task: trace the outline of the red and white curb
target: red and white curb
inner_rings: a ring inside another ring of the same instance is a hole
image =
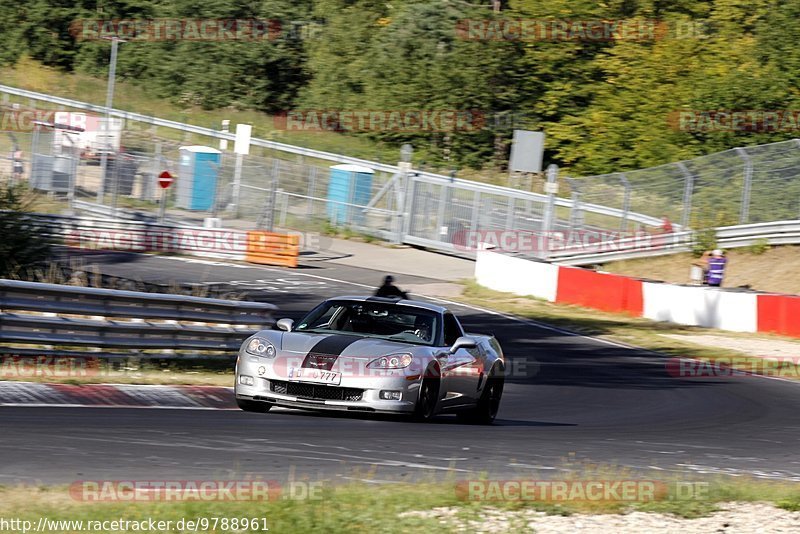
[[[800,338],[800,321],[795,320],[800,312],[800,295],[771,294],[703,286],[684,286],[675,284],[650,282],[618,275],[573,267],[533,261],[488,251],[478,251],[474,275],[479,284],[488,288],[524,296],[532,296],[552,302],[578,306],[679,324],[715,328],[729,331],[775,333]]]
[[[70,384],[0,381],[0,406],[96,407],[172,408],[185,409],[236,409],[236,404],[232,387],[189,385],[170,386],[162,385],[98,384],[74,385]]]

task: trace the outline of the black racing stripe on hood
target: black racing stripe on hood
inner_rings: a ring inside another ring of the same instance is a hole
[[[315,344],[309,351],[303,362],[301,367],[329,371],[342,352],[349,346],[362,338],[358,336],[348,335],[334,334],[324,338]]]

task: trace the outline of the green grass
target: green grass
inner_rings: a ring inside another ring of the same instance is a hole
[[[714,479],[701,484],[707,492],[695,498],[678,499],[675,493],[661,495],[658,501],[632,504],[567,502],[559,504],[536,501],[500,501],[482,502],[466,500],[456,492],[457,480],[452,479],[442,482],[375,484],[361,482],[333,485],[316,481],[301,481],[293,487],[317,487],[311,492],[315,499],[292,498],[291,492],[278,492],[269,501],[185,502],[86,502],[72,498],[68,486],[0,487],[0,517],[22,519],[36,524],[41,516],[53,520],[79,520],[88,521],[153,519],[177,523],[180,519],[213,518],[238,518],[259,519],[259,529],[239,529],[256,533],[265,524],[272,532],[408,532],[412,531],[451,532],[453,524],[408,512],[423,512],[442,507],[452,508],[459,522],[483,519],[489,507],[495,513],[513,513],[531,509],[561,515],[580,513],[623,513],[634,511],[666,513],[688,518],[704,516],[718,509],[717,504],[723,502],[768,502],[790,511],[800,508],[800,491],[797,484],[737,479]],[[525,526],[518,514],[516,523],[517,528]],[[665,481],[671,487],[682,480]],[[304,497],[306,492],[298,491],[295,496]],[[630,478],[629,474],[618,474],[616,480],[624,476]],[[603,479],[612,480],[606,472]],[[200,527],[199,532],[211,532]],[[641,480],[655,480],[644,476]]]

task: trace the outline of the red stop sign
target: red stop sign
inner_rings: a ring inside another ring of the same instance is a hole
[[[158,180],[160,187],[165,189],[170,187],[174,183],[174,179],[168,171],[164,171],[158,175]]]

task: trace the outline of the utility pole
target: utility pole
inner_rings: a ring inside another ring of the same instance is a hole
[[[113,97],[115,85],[115,78],[118,46],[119,42],[126,42],[114,36],[110,38],[111,42],[111,53],[109,71],[109,76],[107,86],[104,134],[105,146],[101,154],[101,179],[98,191],[97,202],[102,204],[105,191],[105,186],[108,162],[108,151],[110,147],[109,139],[110,135],[110,113],[113,103]]]

